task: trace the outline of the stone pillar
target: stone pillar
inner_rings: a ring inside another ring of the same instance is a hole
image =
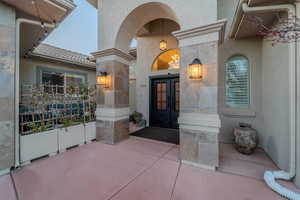
[[[15,35],[15,25],[16,18],[14,9],[0,2],[0,92],[1,90],[0,97],[0,174],[10,171],[8,169],[14,166],[14,125],[15,121],[14,104],[15,96],[14,92],[15,88],[15,84],[14,80],[15,76],[15,58],[16,54]]]
[[[96,124],[97,140],[109,144],[114,144],[125,139],[129,136],[129,114],[130,110],[129,105],[129,62],[134,58],[128,54],[125,53],[117,49],[109,49],[93,53],[93,55],[96,59],[97,65],[97,75],[101,72],[107,72],[109,79],[109,88],[105,88],[102,86],[97,86],[97,105],[96,116],[97,122]]]
[[[215,170],[219,163],[219,147],[218,136],[221,125],[220,119],[218,113],[218,44],[223,41],[226,21],[218,21],[217,23],[189,30],[179,31],[174,33],[175,37],[179,40],[179,45],[181,52],[180,84],[181,98],[179,123],[180,125],[180,154],[182,162],[188,164],[198,167]],[[202,61],[204,68],[203,80],[190,80],[188,73],[188,66],[195,58],[198,58]]]

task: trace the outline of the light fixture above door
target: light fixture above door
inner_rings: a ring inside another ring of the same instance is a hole
[[[159,47],[161,51],[166,51],[167,49],[167,41],[163,39],[162,39],[159,44]],[[161,19],[161,23],[162,21],[161,26],[161,34],[163,38],[166,33],[165,32],[165,28],[164,24],[165,26],[164,22],[165,23],[164,19]]]
[[[167,42],[165,40],[161,40],[159,45],[160,47],[161,52],[162,51],[166,51],[167,49]]]

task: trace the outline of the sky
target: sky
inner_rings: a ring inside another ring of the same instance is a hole
[[[51,45],[69,50],[88,55],[92,52],[97,51],[97,10],[93,7],[85,0],[73,0],[77,6],[75,10],[52,32],[44,42]]]

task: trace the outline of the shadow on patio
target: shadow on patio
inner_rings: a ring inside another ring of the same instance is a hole
[[[281,198],[267,187],[261,178],[264,170],[276,168],[263,152],[258,152],[251,157],[244,156],[235,152],[231,145],[221,145],[221,166],[218,172],[214,172],[200,169],[185,165],[181,165],[178,161],[178,146],[135,137],[131,138],[114,146],[98,143],[94,143],[76,148],[54,157],[40,160],[18,170],[13,175],[20,200],[64,200],[68,199],[77,200],[148,200],[197,200],[201,199],[206,200],[258,200],[262,199],[277,200]],[[11,200],[16,200],[12,182],[9,176],[2,176],[0,180],[0,199]],[[285,184],[293,188],[292,184]]]

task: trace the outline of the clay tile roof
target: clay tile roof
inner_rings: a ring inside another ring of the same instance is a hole
[[[92,68],[96,68],[96,63],[91,61],[90,57],[86,55],[60,48],[45,44],[41,43],[31,54],[30,52],[30,56],[42,58],[66,63],[73,64],[80,66]]]

